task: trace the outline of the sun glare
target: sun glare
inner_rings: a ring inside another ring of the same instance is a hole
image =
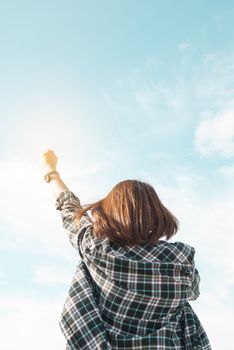
[[[79,123],[79,130],[75,123],[70,119],[66,120],[65,116],[57,115],[56,117],[50,116],[40,116],[34,115],[34,117],[25,121],[23,125],[15,125],[10,137],[10,153],[8,158],[14,158],[17,156],[21,159],[31,161],[38,159],[42,153],[49,149],[53,150],[60,155],[64,154],[68,158],[72,150],[76,149],[80,149],[79,145],[82,144],[82,139],[83,139],[81,123]]]

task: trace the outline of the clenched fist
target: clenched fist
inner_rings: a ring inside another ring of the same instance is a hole
[[[48,172],[56,170],[57,162],[58,159],[54,152],[55,151],[49,150],[47,152],[43,153],[42,158],[43,166],[45,171]]]

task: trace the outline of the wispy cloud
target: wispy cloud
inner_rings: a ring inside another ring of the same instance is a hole
[[[233,59],[234,59],[234,51],[221,51],[219,52],[209,52],[203,55],[201,62],[194,71],[194,75],[192,79],[196,87],[195,92],[201,102],[201,106],[202,110],[206,109],[212,110],[214,114],[219,114],[233,106],[233,102],[234,83],[232,78],[234,71]]]
[[[199,153],[211,155],[211,149],[225,156],[232,153],[231,131],[224,131],[225,126],[231,124],[231,117],[227,116],[234,108],[234,85],[232,77],[234,73],[234,51],[221,51],[217,52],[208,52],[202,55],[194,65],[192,56],[187,58],[186,63],[181,59],[176,66],[166,66],[166,63],[153,58],[146,59],[146,63],[140,67],[135,67],[123,76],[119,75],[113,82],[113,86],[108,90],[108,101],[118,101],[118,103],[112,103],[112,109],[122,113],[122,117],[126,116],[126,121],[134,117],[135,134],[141,129],[144,122],[144,129],[141,137],[152,137],[160,134],[160,141],[163,136],[185,134],[186,132],[191,134],[191,144],[200,145],[193,150]],[[217,142],[207,140],[208,134],[206,130],[209,126],[213,128],[218,138]],[[215,121],[220,115],[221,128],[224,132],[223,137],[219,131]],[[181,50],[186,50],[190,44],[186,40],[180,44]],[[208,143],[208,149],[203,143]],[[225,137],[227,137],[227,142],[225,145]]]
[[[178,46],[178,50],[181,51],[186,51],[190,46],[189,42],[188,41],[185,41],[181,42]]]
[[[223,166],[217,169],[217,173],[218,173],[222,174],[225,178],[234,180],[234,166],[232,165],[228,166]]]
[[[227,110],[220,115],[201,121],[195,131],[195,143],[197,151],[202,155],[207,156],[215,156],[220,155],[224,157],[229,158],[234,156],[234,110]]]

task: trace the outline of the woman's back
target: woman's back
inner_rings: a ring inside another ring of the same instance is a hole
[[[56,208],[61,210],[64,226],[74,247],[79,250],[82,261],[78,266],[64,308],[60,323],[61,328],[68,342],[68,346],[73,349],[146,349],[150,350],[167,349],[211,349],[207,336],[199,320],[187,301],[196,299],[199,295],[199,284],[200,278],[194,264],[194,248],[181,242],[170,243],[160,239],[156,244],[146,243],[129,246],[123,246],[107,238],[96,238],[93,233],[93,225],[87,213],[81,217],[79,224],[74,219],[74,213],[80,205],[79,199],[70,191],[65,191],[57,198]]]

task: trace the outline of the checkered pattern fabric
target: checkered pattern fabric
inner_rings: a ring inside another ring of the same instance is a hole
[[[170,243],[163,240],[154,245],[146,243],[132,247],[121,247],[107,238],[103,239],[93,238],[92,223],[87,213],[81,218],[79,224],[75,218],[75,213],[81,206],[79,198],[71,191],[64,191],[57,197],[55,205],[57,210],[61,211],[63,226],[73,247],[78,251],[81,259],[77,266],[62,313],[59,324],[67,342],[67,350],[98,350],[119,349],[126,350],[180,350],[211,350],[210,343],[203,327],[188,301],[196,299],[199,295],[199,286],[200,278],[194,263],[195,249],[189,245],[179,242]]]

